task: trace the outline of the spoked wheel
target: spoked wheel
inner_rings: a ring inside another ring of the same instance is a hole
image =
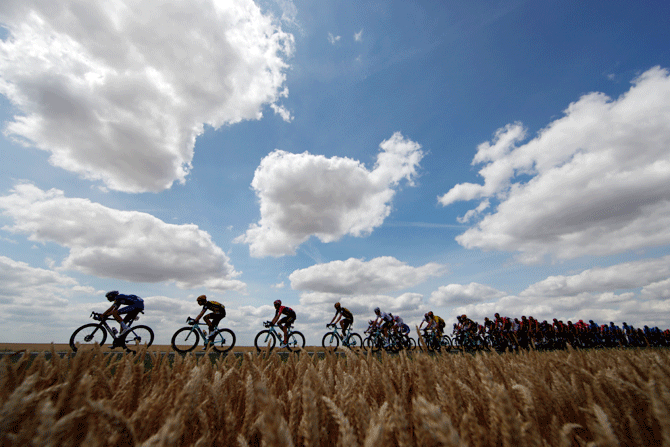
[[[412,351],[416,349],[417,347],[417,343],[415,339],[411,337],[407,337],[407,338],[405,341],[405,347],[410,351]]]
[[[329,332],[324,335],[322,340],[322,344],[323,348],[327,351],[336,351],[339,345],[339,336],[334,332]]]
[[[347,347],[352,350],[354,351],[358,351],[362,349],[363,349],[363,341],[361,337],[358,333],[351,333],[347,341]]]
[[[370,337],[370,348],[372,352],[377,352],[381,350],[383,346],[384,342],[382,337],[380,336]]]
[[[236,341],[236,337],[233,331],[229,329],[220,329],[216,334],[213,340],[209,342],[212,346],[214,350],[223,353],[230,351],[234,346]]]
[[[270,352],[275,346],[277,341],[275,335],[272,331],[268,330],[261,330],[256,336],[254,341],[254,345],[258,352]]]
[[[152,345],[154,338],[153,330],[147,326],[141,325],[131,327],[124,335],[122,341],[128,351],[138,352],[142,347],[148,347]]]
[[[289,334],[287,348],[290,351],[299,351],[303,349],[305,345],[305,337],[300,331],[296,331]]]
[[[172,348],[176,351],[181,353],[185,353],[193,350],[198,344],[200,336],[192,327],[183,327],[175,332],[172,338],[171,343]]]
[[[441,349],[444,352],[448,352],[452,350],[453,346],[453,344],[451,338],[447,335],[443,335],[440,341]]]
[[[107,336],[106,331],[102,325],[98,323],[90,323],[82,326],[75,330],[71,337],[69,342],[71,349],[76,353],[78,349],[77,344],[79,344],[79,349],[90,349],[94,347],[96,343],[101,346],[105,343]]]

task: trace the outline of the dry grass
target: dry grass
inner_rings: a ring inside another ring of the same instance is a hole
[[[646,350],[540,353],[430,356],[424,354],[374,357],[358,356],[350,352],[344,357],[329,355],[321,360],[305,355],[292,355],[285,361],[274,355],[264,358],[248,353],[241,359],[229,355],[213,363],[206,357],[176,356],[174,363],[158,353],[149,353],[146,361],[128,355],[107,356],[100,350],[63,358],[53,355],[48,361],[43,353],[32,361],[27,357],[0,360],[0,445],[80,446],[116,445],[169,446],[430,446],[455,445],[480,446],[642,446],[657,445],[670,446],[670,351]]]

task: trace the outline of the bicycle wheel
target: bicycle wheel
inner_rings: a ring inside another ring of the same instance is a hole
[[[107,333],[103,326],[99,323],[88,323],[75,330],[71,336],[69,343],[73,352],[77,352],[77,342],[80,346],[78,347],[82,349],[92,348],[96,343],[101,346],[105,343],[107,337]]]
[[[127,350],[135,352],[139,351],[143,347],[148,347],[152,345],[154,338],[153,330],[147,326],[141,325],[137,326],[133,326],[124,334],[122,342],[125,346]]]
[[[275,347],[276,343],[276,336],[272,331],[268,330],[261,330],[256,336],[254,341],[254,345],[258,352],[270,352]]]
[[[377,352],[381,350],[384,345],[384,340],[382,336],[380,335],[376,335],[370,338],[370,348],[372,352]]]
[[[176,331],[172,338],[171,343],[172,348],[176,351],[181,353],[185,353],[193,350],[198,344],[200,336],[197,331],[195,331],[193,327],[183,327]]]
[[[347,341],[347,347],[350,349],[355,351],[363,349],[363,341],[361,337],[358,333],[351,333]]]
[[[330,351],[336,351],[339,345],[339,336],[334,332],[329,332],[324,335],[322,341],[322,345],[325,350]]]
[[[443,335],[440,341],[440,346],[442,351],[447,352],[451,351],[452,347],[453,349],[453,344],[451,338],[447,335]]]
[[[405,348],[410,351],[412,351],[416,349],[417,347],[417,343],[415,339],[411,337],[407,337],[404,342]]]
[[[230,351],[234,346],[236,341],[236,337],[233,331],[229,329],[221,329],[216,334],[214,340],[210,341],[210,343],[215,351],[223,353]]]
[[[290,351],[299,351],[303,349],[305,345],[305,337],[300,331],[290,332],[288,339],[287,349]]]

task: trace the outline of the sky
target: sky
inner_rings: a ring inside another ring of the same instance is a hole
[[[80,0],[5,0],[0,3],[0,321],[0,342],[67,343],[73,330],[109,306],[104,295],[109,289],[143,297],[146,311],[139,321],[154,328],[156,343],[168,344],[174,331],[199,312],[195,298],[202,294],[227,306],[222,326],[234,329],[239,345],[248,345],[273,315],[276,298],[297,311],[296,328],[305,334],[308,345],[319,345],[338,300],[355,314],[354,330],[364,331],[375,307],[402,317],[413,328],[429,309],[451,324],[463,313],[478,321],[494,314],[594,321],[670,327],[670,3],[664,1],[408,1],[197,0],[176,2]]]

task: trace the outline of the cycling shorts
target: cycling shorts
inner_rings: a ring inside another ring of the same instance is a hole
[[[135,312],[139,313],[139,312],[144,310],[144,303],[142,302],[137,302],[133,304],[121,308],[117,310],[119,314],[124,314],[129,313],[134,311]]]
[[[295,312],[289,312],[282,318],[278,321],[279,326],[280,325],[284,325],[288,326],[290,325],[296,320],[296,316]]]
[[[220,322],[225,316],[225,312],[223,313],[212,313],[208,315],[211,319],[211,323],[212,327],[217,327]]]

